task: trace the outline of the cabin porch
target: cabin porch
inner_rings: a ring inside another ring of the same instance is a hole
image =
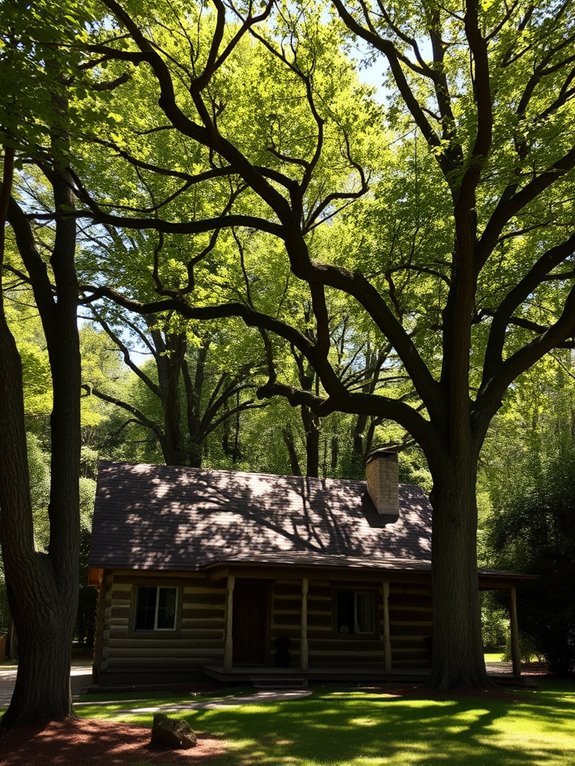
[[[425,683],[429,675],[430,667],[424,667],[408,669],[396,669],[386,673],[377,665],[362,668],[332,667],[313,669],[303,672],[297,668],[284,668],[253,666],[236,667],[227,672],[221,664],[210,664],[202,667],[202,673],[208,677],[225,684],[247,683],[259,688],[298,688],[305,687],[310,683],[330,683],[328,682],[383,684],[387,683],[418,684]],[[499,685],[510,686],[530,686],[534,683],[526,676],[513,674],[512,662],[486,663],[488,677]]]

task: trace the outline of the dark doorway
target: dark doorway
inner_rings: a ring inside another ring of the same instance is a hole
[[[266,582],[239,579],[235,581],[233,615],[233,664],[248,665],[265,665],[268,651],[269,601],[269,586]]]

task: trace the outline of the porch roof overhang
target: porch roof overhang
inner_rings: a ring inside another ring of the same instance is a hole
[[[294,577],[308,576],[313,572],[335,579],[345,579],[380,580],[393,573],[404,579],[415,580],[427,580],[431,572],[431,563],[427,561],[411,561],[392,559],[382,560],[332,555],[326,555],[292,552],[291,553],[273,554],[254,557],[248,555],[214,561],[200,568],[213,580],[222,579],[229,574],[252,577],[273,578],[277,576],[285,578],[287,570]]]
[[[431,561],[413,561],[397,559],[371,559],[356,557],[315,555],[294,553],[256,557],[244,556],[214,561],[201,568],[214,580],[222,579],[229,574],[273,578],[277,573],[285,576],[286,569],[290,570],[294,576],[303,576],[313,571],[321,571],[336,579],[342,579],[361,576],[362,579],[391,579],[393,575],[407,581],[425,581],[430,579],[432,570]],[[479,586],[480,590],[493,590],[510,588],[522,582],[537,580],[537,575],[500,570],[478,569]]]

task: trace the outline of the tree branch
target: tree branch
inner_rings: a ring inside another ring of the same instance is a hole
[[[478,414],[478,421],[482,429],[486,431],[490,419],[495,413],[499,407],[503,396],[510,384],[523,372],[530,368],[549,351],[562,343],[575,332],[575,285],[571,290],[566,301],[561,315],[556,322],[543,333],[539,335],[500,364],[492,376],[481,388],[476,401],[476,410]]]
[[[491,216],[478,243],[478,268],[484,265],[496,244],[506,224],[526,206],[544,191],[575,167],[575,146],[546,170],[534,178],[517,192],[513,192],[514,187],[509,187],[510,193],[504,193]]]
[[[536,262],[525,276],[507,294],[495,312],[490,331],[484,359],[484,371],[482,389],[487,387],[491,378],[495,376],[501,367],[507,328],[513,314],[521,304],[535,289],[549,272],[575,251],[575,233],[569,239],[544,253]]]
[[[89,384],[83,384],[82,389],[89,395],[93,395],[101,400],[114,405],[128,412],[134,416],[136,423],[147,428],[153,432],[162,444],[165,440],[164,435],[159,426],[148,418],[136,407],[113,396],[107,394]]]

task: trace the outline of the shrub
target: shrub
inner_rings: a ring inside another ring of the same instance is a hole
[[[493,564],[499,568],[508,568],[536,574],[539,580],[518,590],[518,602],[522,632],[531,640],[536,653],[544,657],[549,667],[554,673],[564,676],[575,672],[575,496],[572,489],[575,484],[575,449],[570,441],[561,446],[553,457],[540,464],[531,484],[518,484],[496,500],[494,513],[487,541],[492,557]]]

